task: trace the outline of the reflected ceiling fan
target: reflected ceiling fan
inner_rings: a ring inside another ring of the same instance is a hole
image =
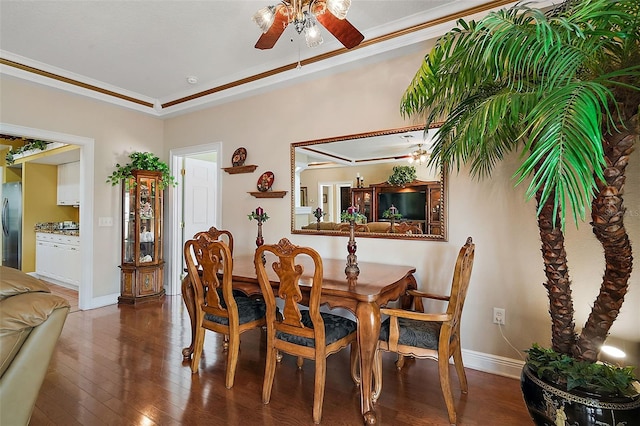
[[[276,43],[288,25],[292,22],[298,34],[304,33],[306,42],[309,47],[315,47],[321,44],[323,40],[317,22],[321,24],[343,44],[348,49],[355,47],[363,41],[364,37],[351,23],[345,19],[352,0],[292,0],[288,1],[282,1],[278,4],[264,7],[254,14],[252,19],[261,29],[263,33],[256,43],[255,48],[262,49],[271,49]]]

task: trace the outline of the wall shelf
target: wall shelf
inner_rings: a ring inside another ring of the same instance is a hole
[[[230,174],[249,173],[251,173],[255,171],[258,166],[256,165],[245,165],[243,166],[239,166],[223,168],[222,169],[226,172]]]
[[[263,192],[249,192],[249,195],[250,194],[256,198],[282,198],[286,195],[287,191],[267,191]]]

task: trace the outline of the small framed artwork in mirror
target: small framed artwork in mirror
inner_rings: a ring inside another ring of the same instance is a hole
[[[308,190],[307,192],[307,187],[301,187],[300,190],[300,206],[304,207],[308,206],[308,194],[307,196]]]

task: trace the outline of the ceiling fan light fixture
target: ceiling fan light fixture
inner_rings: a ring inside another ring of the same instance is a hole
[[[346,18],[346,16],[351,4],[351,0],[327,0],[326,5],[327,9],[337,18],[342,20]]]
[[[306,43],[308,47],[317,47],[323,43],[323,38],[319,28],[315,20],[311,14],[307,12],[304,12],[304,30]]]
[[[422,144],[418,144],[418,149],[414,151],[410,154],[408,158],[408,162],[411,164],[415,163],[419,165],[420,165],[426,162],[429,156],[427,151],[423,149],[422,148]]]
[[[267,6],[259,10],[253,15],[252,20],[256,23],[263,33],[265,33],[269,30],[273,23],[275,18],[275,11],[276,7],[272,5],[271,6]]]

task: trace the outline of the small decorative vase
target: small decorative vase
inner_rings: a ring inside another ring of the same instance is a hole
[[[524,400],[530,415],[535,425],[540,426],[572,425],[585,426],[607,425],[612,426],[637,424],[640,414],[640,394],[633,397],[607,397],[577,390],[567,391],[537,377],[525,363],[521,376],[521,387]]]

